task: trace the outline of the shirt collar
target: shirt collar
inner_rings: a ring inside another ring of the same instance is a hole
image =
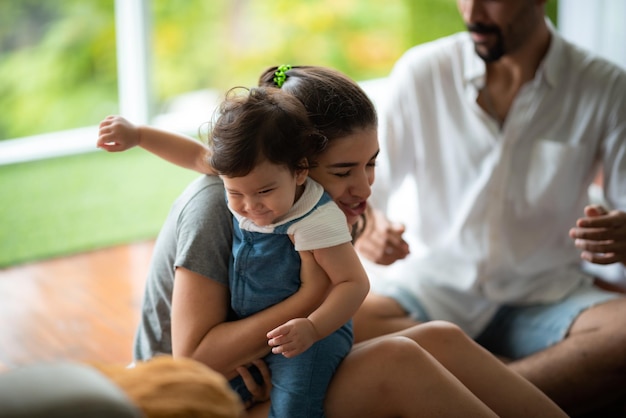
[[[565,39],[558,33],[550,20],[546,18],[547,25],[551,35],[550,45],[546,54],[541,62],[537,71],[536,78],[542,76],[550,87],[556,86],[558,82],[558,77],[561,72],[561,67],[563,64],[562,56],[564,48]]]
[[[464,36],[462,55],[465,82],[473,85],[478,91],[485,85],[486,66],[483,60],[476,54],[473,42],[472,41],[468,32],[466,32],[461,36]]]

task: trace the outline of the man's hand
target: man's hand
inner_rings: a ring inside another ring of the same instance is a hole
[[[139,144],[140,140],[140,131],[138,127],[127,120],[120,116],[107,116],[99,125],[99,135],[97,143],[97,147],[105,150],[109,152],[118,152],[127,150]]]
[[[603,207],[599,205],[590,205],[585,207],[584,212],[584,217],[578,219],[574,228],[570,229],[569,236],[574,239],[576,248],[582,250],[581,254],[581,258],[592,263],[605,265],[620,262],[626,265],[626,213],[618,210],[608,211]]]
[[[373,209],[368,209],[365,228],[362,234],[355,243],[355,247],[359,253],[369,260],[382,265],[389,265],[398,260],[403,259],[409,254],[409,245],[402,237],[405,231],[404,225],[390,222],[380,211]]]

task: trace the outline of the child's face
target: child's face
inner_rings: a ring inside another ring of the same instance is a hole
[[[309,176],[323,186],[346,216],[348,223],[352,226],[366,209],[367,200],[371,193],[371,186],[374,181],[375,162],[379,151],[379,147],[376,127],[356,131],[350,135],[332,140],[327,149],[317,159],[317,165],[309,171]]]
[[[246,176],[238,177],[221,176],[227,193],[229,207],[235,212],[253,221],[256,225],[265,226],[274,223],[287,213],[296,200],[297,186],[302,185],[306,179],[307,171],[303,170],[293,174],[285,165],[277,165],[266,160],[259,164]]]

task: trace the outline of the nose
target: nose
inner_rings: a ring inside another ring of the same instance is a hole
[[[253,212],[260,209],[262,206],[262,202],[256,197],[247,197],[244,201],[244,209],[248,212]]]
[[[484,18],[483,0],[458,0],[458,7],[464,22],[469,23],[473,23],[482,22]]]
[[[371,186],[374,180],[374,174],[373,170],[367,170],[367,169],[360,172],[360,174],[353,177],[353,180],[350,185],[350,194],[358,197],[365,200],[371,195]]]

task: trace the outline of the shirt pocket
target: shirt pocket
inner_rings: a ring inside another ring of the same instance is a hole
[[[552,211],[561,212],[577,204],[582,194],[586,192],[586,185],[582,184],[589,175],[590,166],[593,160],[592,149],[588,144],[570,144],[547,140],[542,140],[534,143],[530,151],[524,192],[526,203],[529,207],[540,207]]]

